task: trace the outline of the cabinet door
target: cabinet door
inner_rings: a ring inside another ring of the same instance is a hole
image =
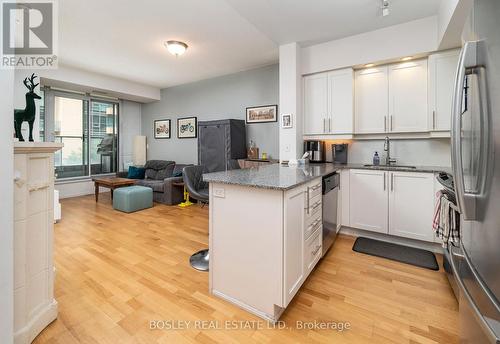
[[[384,233],[388,233],[388,199],[387,176],[387,172],[382,171],[364,170],[350,170],[349,197],[350,226],[353,227],[376,232]]]
[[[452,99],[453,94],[454,82],[459,56],[459,50],[452,50],[454,51],[431,55],[429,58],[429,112],[430,115],[429,124],[429,130],[450,130]]]
[[[305,201],[306,193],[304,187],[298,187],[285,192],[285,196],[284,237],[284,300],[285,307],[290,302],[300,287],[304,279],[304,233],[303,235],[304,223]]]
[[[390,172],[389,177],[389,234],[427,241],[434,241],[434,234],[432,228],[432,221],[434,206],[434,174],[428,173]]]
[[[354,121],[353,121],[354,83],[353,70],[349,68],[344,70],[335,71],[328,74],[328,88],[329,120],[328,125],[329,133],[336,134],[352,134]]]
[[[349,212],[350,204],[349,205],[350,200],[349,193],[350,193],[349,188],[350,180],[349,182],[350,171],[347,169],[341,170],[340,175],[340,191],[339,195],[340,201],[340,205],[339,209],[340,219],[339,223],[343,226],[350,226],[350,216]]]
[[[304,134],[325,134],[327,129],[328,105],[328,73],[322,73],[320,74],[305,76],[303,79],[303,83],[304,91],[303,89],[304,115]]]
[[[387,67],[383,67],[366,69],[356,72],[355,79],[355,133],[382,133],[386,131],[387,127],[388,103],[388,82]]]
[[[419,60],[389,66],[389,130],[392,132],[417,132],[428,131],[427,80],[427,60]]]

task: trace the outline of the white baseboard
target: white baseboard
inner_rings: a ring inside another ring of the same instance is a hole
[[[240,301],[226,295],[216,290],[212,290],[212,294],[217,296],[243,309],[257,316],[273,323],[277,322],[285,309],[279,307],[279,312],[274,315],[270,315],[259,310]]]
[[[27,344],[31,343],[38,334],[53,321],[57,318],[58,308],[58,303],[54,298],[51,303],[48,304],[39,310],[37,314],[21,329],[14,333],[14,344]]]

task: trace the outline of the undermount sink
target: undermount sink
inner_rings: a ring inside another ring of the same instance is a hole
[[[381,168],[402,169],[416,169],[416,166],[398,165],[381,165],[365,164],[364,167],[368,167],[376,169],[377,168]]]

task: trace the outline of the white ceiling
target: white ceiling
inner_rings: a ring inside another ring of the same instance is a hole
[[[238,12],[252,23],[262,32],[278,44],[294,42],[300,42],[304,46],[350,36],[438,14],[439,0],[389,0],[390,15],[383,18],[381,9],[382,5],[382,0],[246,0],[227,0]]]
[[[65,0],[59,2],[59,60],[61,64],[125,79],[162,88],[231,73],[277,62],[279,44],[297,41],[305,45],[348,36],[436,14],[439,0],[391,0],[391,16],[381,17],[379,0],[142,0]],[[162,42],[173,39],[184,41],[190,46],[185,55],[177,58],[168,53]]]

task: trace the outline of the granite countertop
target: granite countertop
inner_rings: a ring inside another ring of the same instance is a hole
[[[362,164],[355,164],[337,165],[330,163],[317,163],[290,167],[286,165],[277,164],[265,165],[253,168],[232,170],[219,172],[209,173],[203,175],[203,180],[207,182],[219,183],[237,185],[269,189],[282,190],[287,190],[308,182],[316,178],[324,176],[342,169],[358,169],[393,170],[411,172],[450,172],[450,167],[426,166],[417,166],[411,169],[395,169],[394,167],[381,165],[376,167],[369,167]]]

